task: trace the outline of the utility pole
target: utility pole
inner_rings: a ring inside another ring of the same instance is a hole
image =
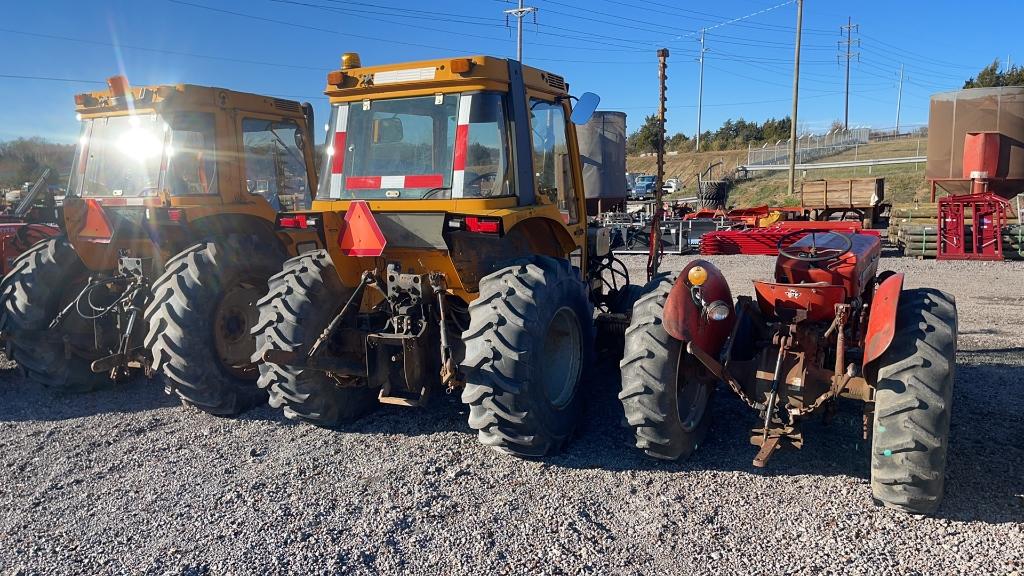
[[[652,280],[658,271],[662,254],[660,224],[663,217],[663,209],[662,200],[664,181],[665,133],[667,78],[667,60],[670,51],[666,48],[657,50],[659,65],[659,91],[658,130],[656,142],[657,167],[654,196],[655,194],[654,212],[651,224],[649,257],[647,264],[647,277],[648,281]]]
[[[801,46],[801,41],[803,6],[803,0],[797,0],[797,19],[794,64],[793,95],[791,119],[790,149],[789,152],[789,176],[788,191],[789,195],[793,195],[795,187],[795,169],[797,146],[798,99],[799,85],[799,73]]]
[[[848,24],[844,26],[840,26],[840,33],[846,32],[847,37],[845,41],[838,41],[841,48],[845,43],[845,59],[846,63],[845,82],[845,98],[844,129],[848,129],[849,104],[850,66],[850,61],[855,55],[859,59],[859,53],[853,53],[852,48],[855,43],[859,47],[860,40],[852,40],[852,34],[855,29],[859,34],[859,25],[852,25],[852,17],[848,17]],[[840,54],[840,58],[844,56]]]
[[[528,14],[534,14],[534,22],[536,22],[536,13],[538,9],[535,7],[524,7],[524,0],[518,0],[518,8],[510,9],[503,11],[506,15],[506,25],[509,16],[517,17],[517,61],[522,62],[523,36],[523,18]]]
[[[700,152],[702,113],[703,75],[704,71],[704,55],[706,51],[705,44],[705,35],[706,29],[702,28],[700,37],[699,67],[699,82],[698,95],[696,141],[696,152]]]
[[[900,115],[901,109],[901,105],[902,89],[904,77],[904,66],[905,65],[901,64],[900,69],[899,84],[897,102],[895,134],[898,138],[899,134]]]

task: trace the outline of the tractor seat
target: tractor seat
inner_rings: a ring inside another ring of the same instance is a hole
[[[881,239],[876,235],[854,233],[847,236],[852,241],[849,250],[833,259],[820,262],[808,262],[780,255],[777,260],[774,275],[776,283],[799,284],[824,283],[843,287],[845,298],[853,298],[863,293],[865,287],[864,282],[871,282],[876,274],[881,251]],[[839,250],[846,246],[835,234],[818,234],[814,240],[819,250]],[[810,248],[811,244],[810,236],[804,236],[787,250],[791,252]]]
[[[794,321],[804,318],[813,322],[830,320],[834,317],[836,304],[844,303],[863,293],[866,287],[864,283],[872,281],[876,274],[881,248],[879,236],[855,233],[848,236],[851,241],[848,252],[838,253],[847,246],[843,239],[831,234],[818,234],[814,240],[818,250],[837,250],[836,257],[820,262],[809,262],[780,254],[775,267],[774,282],[754,281],[759,307],[764,314],[785,320]],[[786,251],[792,253],[811,248],[812,244],[809,234],[796,242]]]

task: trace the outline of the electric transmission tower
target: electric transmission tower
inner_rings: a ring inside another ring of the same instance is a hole
[[[852,35],[855,32],[859,33],[859,24],[852,24],[852,18],[848,17],[848,24],[840,27],[840,34],[845,34],[846,38],[837,42],[841,53],[837,56],[840,61],[845,58],[845,95],[844,118],[844,129],[848,129],[849,111],[850,64],[851,60],[856,57],[859,63],[859,52],[853,52],[853,46],[860,47],[860,39],[854,39]]]

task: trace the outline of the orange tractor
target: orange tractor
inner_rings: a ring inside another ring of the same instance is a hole
[[[627,331],[620,398],[638,447],[657,459],[677,459],[689,456],[703,440],[708,428],[708,406],[718,382],[724,382],[757,416],[750,439],[759,449],[753,465],[763,467],[778,447],[802,447],[801,423],[816,414],[833,415],[839,397],[864,401],[864,439],[871,439],[871,486],[876,502],[912,513],[933,513],[942,498],[956,353],[957,313],[953,297],[935,289],[903,289],[904,275],[887,271],[877,275],[881,240],[874,235],[800,231],[787,236],[805,235],[790,246],[793,237],[782,237],[773,280],[754,282],[756,297],[739,296],[734,304],[726,278],[712,264],[698,259],[688,264],[675,280],[665,275],[656,277],[636,305]]]

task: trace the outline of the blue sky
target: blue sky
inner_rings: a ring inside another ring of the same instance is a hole
[[[0,33],[5,51],[0,59],[0,140],[33,135],[71,142],[77,135],[72,94],[103,86],[63,80],[102,81],[123,67],[133,84],[190,82],[314,101],[321,119],[326,117],[326,101],[321,95],[327,71],[337,66],[342,51],[358,51],[366,64],[480,53],[515,56],[514,25],[505,26],[506,0],[144,0],[36,0],[29,2],[5,0],[0,8]],[[785,116],[790,112],[795,3],[782,0],[720,0],[712,3],[687,0],[534,0],[538,17],[526,19],[524,62],[564,75],[576,93],[593,90],[602,96],[602,108],[626,111],[631,131],[657,106],[657,47],[670,48],[668,130],[692,135],[696,125],[698,29],[707,26],[703,129],[716,128],[727,118],[754,120]],[[961,87],[963,81],[996,57],[1024,61],[1024,49],[1015,54],[1024,4],[1018,0],[991,0],[967,4],[955,1],[873,1],[806,0],[799,122],[804,129],[824,129],[843,114],[843,68],[837,63],[839,28],[850,16],[859,27],[860,56],[851,67],[850,124],[889,128],[895,124],[898,68],[906,66],[901,124],[926,124],[929,94]],[[61,80],[14,78],[28,76]]]

